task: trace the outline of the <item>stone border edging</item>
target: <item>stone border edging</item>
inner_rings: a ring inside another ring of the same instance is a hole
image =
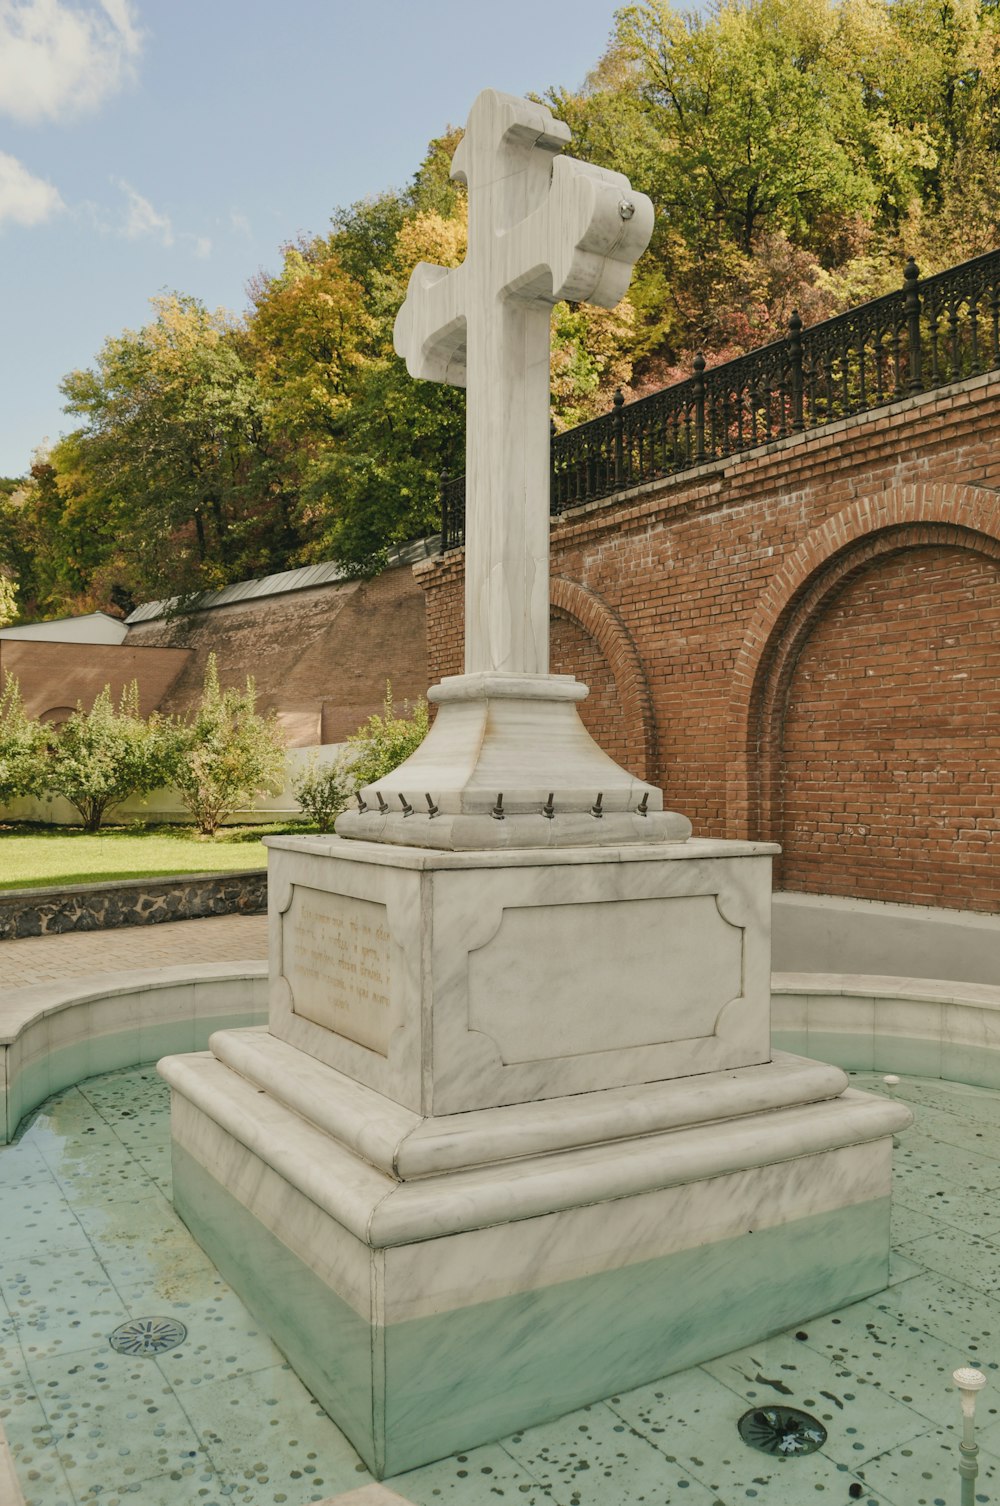
[[[165,1055],[205,1050],[214,1030],[267,1023],[268,963],[250,960],[141,969],[35,984],[0,994],[0,1146],[13,1138],[20,1120],[52,1094],[91,1076],[156,1060]]]
[[[0,1502],[5,1506],[24,1506],[24,1497],[21,1491],[14,1466],[10,1446],[1,1423],[0,1426]]]
[[[267,869],[251,869],[81,884],[0,891],[0,941],[139,925],[230,914],[263,914],[267,907]]]
[[[1000,985],[872,974],[776,973],[772,975],[772,1037],[781,1048],[817,1058],[854,1071],[875,1071],[940,1078],[1000,1090]]]

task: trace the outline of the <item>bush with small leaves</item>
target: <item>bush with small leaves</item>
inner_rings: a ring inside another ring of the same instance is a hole
[[[413,753],[426,735],[429,727],[429,712],[426,700],[418,699],[409,716],[396,716],[391,686],[388,682],[381,715],[375,712],[354,734],[349,735],[346,759],[350,775],[357,789],[376,783]]]
[[[5,674],[0,692],[0,804],[5,804],[22,796],[41,794],[44,788],[48,767],[49,729],[26,714],[17,678]]]
[[[80,813],[86,831],[98,831],[105,816],[132,795],[144,795],[168,781],[172,762],[172,739],[169,725],[154,714],[147,720],[140,715],[137,681],[124,688],[116,708],[112,700],[110,686],[105,686],[88,712],[79,706],[56,731],[45,785],[49,791],[64,796]]]
[[[274,716],[263,716],[256,712],[256,694],[253,679],[248,679],[244,690],[220,688],[215,654],[209,654],[201,700],[190,720],[174,728],[174,764],[172,778],[182,801],[202,834],[211,835],[236,810],[250,806],[258,796],[279,793],[283,787],[285,748],[283,733]]]
[[[327,833],[333,830],[334,822],[350,795],[354,785],[353,779],[341,762],[320,765],[315,755],[293,780],[292,787],[302,809],[310,819],[318,825],[320,832]]]

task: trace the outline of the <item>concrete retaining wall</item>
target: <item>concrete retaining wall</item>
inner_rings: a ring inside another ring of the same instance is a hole
[[[1000,985],[1000,916],[960,910],[797,893],[777,893],[773,895],[772,966],[776,973],[855,974],[912,978],[946,979],[985,985]]]

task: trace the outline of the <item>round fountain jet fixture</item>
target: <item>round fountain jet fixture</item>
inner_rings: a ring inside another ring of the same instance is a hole
[[[131,1319],[114,1330],[109,1337],[110,1346],[119,1353],[130,1356],[154,1357],[178,1347],[187,1338],[187,1328],[175,1318],[154,1316]]]
[[[827,1439],[827,1431],[816,1418],[798,1409],[780,1406],[751,1409],[739,1419],[738,1430],[743,1441],[756,1450],[772,1455],[791,1457],[812,1453],[820,1449]]]

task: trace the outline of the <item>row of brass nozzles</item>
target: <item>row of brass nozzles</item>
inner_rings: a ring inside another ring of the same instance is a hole
[[[495,820],[504,820],[506,814],[503,808],[504,793],[499,792],[490,813]],[[555,811],[554,793],[550,792],[546,800],[541,807],[541,814],[548,819],[554,819]],[[603,792],[599,792],[589,813],[595,818],[603,818]],[[401,792],[398,797],[404,819],[414,814],[414,808]],[[384,815],[390,811],[390,806],[380,791],[376,790],[374,794],[378,804],[378,813]],[[643,794],[635,813],[643,817],[648,815],[649,791]],[[426,792],[425,797],[429,818],[433,819],[439,812],[439,807],[433,800],[430,794]],[[359,792],[354,795],[360,813],[364,814],[370,807]]]

